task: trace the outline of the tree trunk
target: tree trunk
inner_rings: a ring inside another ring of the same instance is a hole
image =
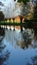
[[[15,21],[14,23],[15,18],[13,18],[13,22],[15,25]],[[13,29],[15,32],[15,26],[14,24],[14,29]]]
[[[22,22],[22,16],[20,17],[20,21],[21,27],[20,25],[21,31],[22,32],[23,31]]]
[[[0,11],[0,21],[3,21],[4,19],[4,13],[3,15],[2,11]]]

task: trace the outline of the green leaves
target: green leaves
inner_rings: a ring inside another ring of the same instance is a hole
[[[31,0],[18,0],[18,2],[23,2],[25,4]]]

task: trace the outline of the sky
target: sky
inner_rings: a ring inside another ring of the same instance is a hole
[[[14,2],[14,0],[0,0],[0,3],[1,1],[4,5],[5,6],[0,5],[0,11],[2,11],[6,19],[7,18],[12,18],[17,16],[21,14],[21,9],[22,11],[21,7],[18,7],[16,6],[17,0]],[[33,0],[33,1],[34,1],[35,0]],[[15,14],[16,14],[16,15],[15,16]]]
[[[7,19],[8,18],[10,17],[10,18],[14,16],[15,13],[12,11],[15,9],[15,5],[17,1],[17,0],[14,2],[14,0],[0,0],[0,2],[1,2],[5,5],[3,6],[0,5],[0,11],[2,11]],[[13,12],[13,13],[12,14],[12,12]]]

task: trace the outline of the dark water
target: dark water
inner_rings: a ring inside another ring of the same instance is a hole
[[[2,42],[0,42],[0,65],[37,65],[37,40],[35,41],[33,40],[32,43],[34,43],[34,45],[32,46],[31,44],[30,46],[27,48],[24,46],[25,48],[22,47],[24,43],[22,42],[23,40],[22,36],[20,32],[17,32],[17,31],[14,32],[14,31],[11,31],[10,30],[5,32],[5,37],[3,38]],[[36,46],[34,47],[34,46]],[[36,44],[36,45],[35,45]],[[35,48],[36,47],[36,48]]]

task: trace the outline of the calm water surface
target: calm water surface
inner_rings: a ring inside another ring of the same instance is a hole
[[[32,65],[33,64],[34,65],[36,63],[36,65],[37,65],[37,40],[36,41],[33,40],[32,43],[35,43],[36,45],[35,46],[36,46],[36,48],[33,47],[25,48],[24,49],[21,47],[21,43],[23,40],[22,36],[20,32],[17,32],[17,31],[10,31],[9,29],[8,31],[5,32],[5,36],[4,39],[2,40],[2,42],[0,42],[0,65],[30,65],[31,64]],[[34,59],[32,60],[32,58]],[[35,60],[35,61],[33,61],[33,60]],[[18,43],[18,44],[17,44]],[[36,60],[35,60],[36,59]],[[36,62],[35,62],[36,61]],[[34,62],[35,62],[35,63]],[[33,63],[34,63],[34,64]]]

